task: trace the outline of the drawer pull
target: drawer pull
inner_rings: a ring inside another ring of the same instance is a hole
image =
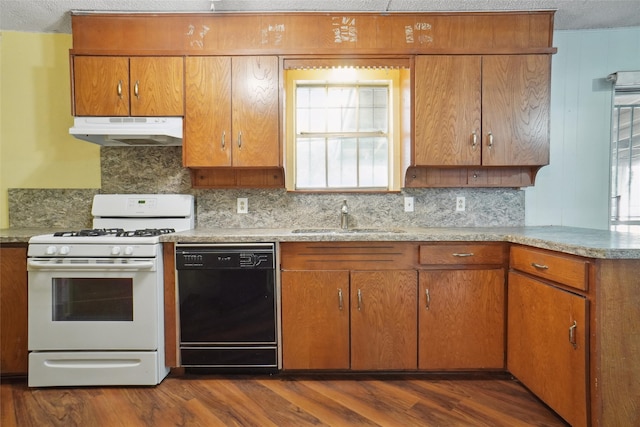
[[[574,319],[573,326],[572,324],[569,328],[569,341],[575,350],[577,347],[576,337],[575,333],[577,328],[577,323]]]
[[[474,253],[453,253],[452,255],[455,257],[470,257],[474,256]]]
[[[534,262],[535,263],[531,263],[531,267],[532,266],[537,269],[543,270],[547,270],[549,268],[548,266],[543,264],[539,264]]]
[[[425,306],[426,310],[429,310],[430,308],[430,293],[428,288],[425,290],[426,302]]]
[[[343,293],[341,288],[339,288],[338,291],[339,309],[341,312],[343,309]]]

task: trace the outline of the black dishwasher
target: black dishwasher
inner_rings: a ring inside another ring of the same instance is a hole
[[[278,351],[275,244],[271,243],[249,244],[176,244],[176,261],[179,303],[181,365],[191,371],[254,372],[274,372],[278,370]]]

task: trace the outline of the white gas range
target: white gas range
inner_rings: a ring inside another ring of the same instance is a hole
[[[95,195],[92,208],[93,229],[34,236],[29,242],[28,257],[28,306],[29,387],[89,385],[156,385],[170,372],[164,361],[163,264],[159,235],[193,228],[195,220],[194,196],[169,194],[153,195]]]

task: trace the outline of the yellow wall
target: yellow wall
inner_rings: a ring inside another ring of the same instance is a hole
[[[0,31],[0,228],[8,228],[7,188],[100,188],[100,154],[98,146],[75,139],[67,133],[72,124],[70,100],[69,50],[72,45],[72,37],[68,34],[43,34]]]

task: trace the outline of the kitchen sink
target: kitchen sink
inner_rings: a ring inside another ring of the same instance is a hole
[[[404,233],[405,231],[401,229],[393,228],[350,228],[346,229],[332,228],[302,228],[293,230],[292,233],[298,233],[302,234],[306,233],[311,234],[342,234],[381,233]]]

